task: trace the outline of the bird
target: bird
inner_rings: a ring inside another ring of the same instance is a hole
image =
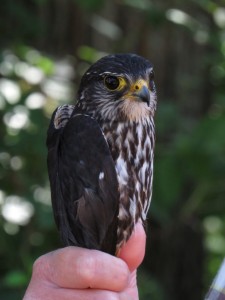
[[[127,242],[133,231],[136,223],[140,220],[145,224],[151,200],[152,192],[154,150],[155,144],[155,130],[154,117],[157,105],[157,96],[152,63],[144,57],[130,53],[119,53],[106,55],[90,66],[81,79],[77,94],[77,101],[74,105],[65,103],[54,110],[47,133],[47,146],[48,150],[47,161],[54,218],[64,246],[70,245],[103,251],[112,255],[117,255],[123,245]]]

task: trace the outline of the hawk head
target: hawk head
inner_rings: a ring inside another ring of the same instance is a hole
[[[82,78],[78,94],[78,102],[77,106],[83,111],[84,111],[97,119],[105,121],[115,121],[124,120],[137,122],[154,115],[156,107],[156,101],[157,99],[154,78],[153,66],[149,61],[144,58],[134,54],[116,54],[106,56],[100,59],[88,69]]]

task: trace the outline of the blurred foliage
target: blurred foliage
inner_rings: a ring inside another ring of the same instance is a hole
[[[49,250],[60,246],[53,220],[51,208],[49,187],[46,166],[46,150],[45,145],[46,133],[50,115],[54,109],[60,102],[73,98],[73,91],[71,87],[70,78],[73,74],[73,67],[67,62],[57,62],[31,48],[22,46],[17,48],[14,52],[7,50],[2,51],[1,56],[0,68],[2,76],[0,80],[1,133],[0,158],[0,170],[1,188],[0,192],[1,218],[0,236],[1,286],[3,290],[24,289],[30,277],[34,259]],[[64,74],[60,79],[60,72]],[[12,299],[6,297],[3,299]],[[14,299],[18,299],[17,295]]]
[[[196,256],[196,268],[200,268],[200,294],[204,294],[213,278],[225,253],[225,141],[224,137],[225,119],[225,1],[198,0],[184,1],[142,1],[124,0],[113,3],[105,0],[70,0],[60,4],[51,0],[15,1],[4,1],[1,9],[0,90],[0,190],[0,299],[20,299],[29,281],[34,261],[38,256],[61,246],[52,215],[46,163],[45,139],[50,116],[57,105],[74,101],[77,86],[80,77],[89,64],[108,52],[115,51],[137,52],[146,56],[151,52],[155,64],[159,95],[159,103],[156,118],[157,140],[155,155],[155,170],[153,199],[150,211],[150,249],[146,254],[146,259],[139,273],[138,281],[141,300],[175,299],[169,292],[172,282],[173,271],[169,267],[181,264],[185,257],[202,253],[199,249],[203,249],[204,255]],[[192,274],[181,272],[180,278],[190,282],[190,291]],[[76,17],[72,14],[79,14],[79,24],[75,23]],[[201,298],[187,296],[187,299],[197,300]],[[196,233],[198,245],[193,241]],[[190,229],[190,240],[186,229]],[[177,253],[170,256],[165,253]]]

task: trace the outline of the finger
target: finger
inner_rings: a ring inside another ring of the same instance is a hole
[[[47,300],[75,300],[73,299],[80,300],[94,300],[98,299],[99,300],[126,300],[139,299],[137,298],[132,298],[131,294],[126,292],[121,292],[121,293],[105,290],[85,289],[81,290],[77,289],[70,289],[60,288],[56,286],[50,286],[45,284],[41,281],[42,282],[36,282],[35,286],[28,289],[23,299],[24,300],[38,300],[42,299]]]
[[[114,291],[121,291],[127,286],[129,279],[130,272],[125,262],[118,258],[102,252],[94,250],[85,249],[77,247],[67,247],[47,254],[43,256],[35,263],[36,273],[38,269],[42,269],[42,273],[49,282],[51,282],[60,287],[74,289],[84,289],[88,288],[109,290]],[[43,271],[43,265],[45,266]]]
[[[135,298],[131,295],[125,291],[121,293],[104,290],[95,290],[91,289],[87,290],[75,290],[77,291],[66,289],[59,289],[55,291],[55,298],[51,298],[51,300],[53,299],[68,300],[75,300],[73,299],[80,300],[97,300],[95,299],[102,300],[132,300],[137,299],[139,298]]]
[[[138,293],[137,282],[137,270],[136,270],[132,272],[130,278],[129,285],[126,291],[126,294],[130,295],[131,298],[132,296],[132,299],[139,299]]]
[[[146,235],[143,226],[141,222],[138,222],[135,226],[134,230],[130,238],[127,243],[123,246],[119,253],[119,258],[120,258],[126,262],[131,272],[137,268],[142,262],[145,254],[146,239]]]

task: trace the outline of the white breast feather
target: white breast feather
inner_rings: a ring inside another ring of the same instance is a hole
[[[116,162],[116,168],[118,179],[119,184],[121,184],[126,185],[128,181],[127,164],[125,160],[124,162],[124,160],[120,155]]]

